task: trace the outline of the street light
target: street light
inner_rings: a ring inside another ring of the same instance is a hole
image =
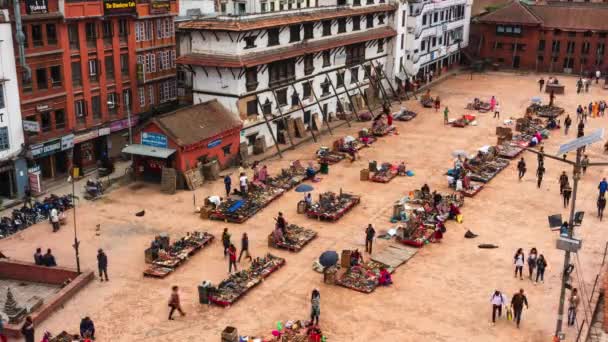
[[[81,273],[79,256],[79,242],[77,236],[77,220],[76,211],[75,180],[75,170],[72,166],[71,179],[72,187],[73,215],[74,237],[74,243],[72,247],[74,248],[75,252],[77,271],[78,275]]]

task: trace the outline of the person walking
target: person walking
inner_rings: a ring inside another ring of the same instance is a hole
[[[440,98],[438,95],[435,99],[434,104],[435,110],[436,112],[440,109],[441,103]]]
[[[581,161],[581,165],[583,173],[583,175],[585,174],[590,161],[588,155],[585,154],[582,160]]]
[[[519,181],[520,180],[524,177],[526,170],[526,164],[523,157],[522,157],[518,163],[517,165]]]
[[[249,242],[247,233],[243,233],[241,241],[241,250],[239,254],[238,262],[240,263],[241,258],[243,255],[243,253],[245,253],[247,259],[248,257],[251,262],[252,258],[249,252]]]
[[[542,76],[538,82],[539,86],[539,91],[542,92],[545,82],[545,81],[543,77]]]
[[[224,228],[224,230],[222,234],[222,242],[224,250],[224,257],[226,257],[228,253],[228,248],[230,247],[231,243],[230,239],[231,237],[230,233],[228,232],[228,228]]]
[[[497,102],[494,108],[494,116],[492,117],[497,118],[499,119],[500,117],[500,106],[498,102]]]
[[[605,194],[608,189],[608,183],[606,180],[606,178],[603,178],[601,182],[599,183],[598,187],[599,191],[599,195],[600,197],[604,197]]]
[[[89,316],[86,316],[81,320],[80,325],[80,335],[83,339],[88,338],[95,339],[95,329],[94,322],[91,320]]]
[[[581,105],[579,104],[576,110],[577,116],[577,121],[579,121],[579,122],[583,120],[583,109]]]
[[[59,214],[57,208],[52,208],[50,212],[50,219],[52,226],[52,230],[53,232],[57,232],[58,231],[60,227],[59,220]]]
[[[240,187],[240,192],[242,197],[246,197],[247,196],[248,188],[248,180],[246,175],[243,171],[240,175],[239,181]]]
[[[606,197],[604,196],[599,196],[597,201],[598,215],[598,216],[601,222],[603,218],[603,213],[606,206]]]
[[[532,280],[532,277],[537,264],[538,253],[536,248],[534,247],[530,250],[527,261],[529,272],[529,279]]]
[[[232,272],[232,268],[234,267],[235,272],[238,271],[236,261],[237,261],[237,257],[236,256],[237,251],[236,247],[232,244],[231,244],[228,249],[229,259],[229,272],[227,273],[231,274]]]
[[[543,176],[545,172],[545,168],[544,168],[543,164],[539,164],[536,174],[537,176],[537,187],[540,188],[541,186]]]
[[[27,316],[20,330],[21,333],[24,338],[25,342],[35,342],[35,331],[32,317],[31,316]]]
[[[524,280],[522,275],[523,269],[525,262],[525,257],[522,248],[519,248],[516,253],[514,257],[514,261],[515,267],[514,276],[516,279],[518,272],[519,274],[520,280]]]
[[[230,175],[226,175],[224,178],[224,182],[226,193],[226,197],[229,198],[231,190],[231,186],[232,182]]]
[[[98,251],[97,257],[98,269],[99,273],[100,281],[104,281],[104,279],[101,275],[105,276],[105,281],[109,281],[107,273],[107,269],[108,263],[107,256],[104,251],[100,248]]]
[[[563,171],[561,175],[560,174],[559,182],[560,188],[559,186],[560,191],[560,195],[563,194],[563,190],[564,188],[569,182],[568,175],[567,177],[566,171]]]
[[[449,110],[447,106],[446,106],[444,110],[444,125],[447,125],[449,120],[448,121]]]
[[[536,262],[536,276],[535,283],[538,283],[540,278],[540,282],[544,283],[544,275],[547,265],[546,259],[545,258],[543,254],[540,254]]]
[[[568,114],[564,121],[565,132],[563,133],[566,135],[568,135],[569,129],[572,123],[572,120],[570,116]]]
[[[513,308],[514,318],[513,318],[516,322],[517,328],[519,328],[522,316],[523,307],[525,304],[526,308],[529,308],[527,298],[524,293],[524,289],[520,289],[520,291],[514,295],[511,301],[511,307]]]
[[[577,94],[580,94],[583,87],[583,83],[581,78],[580,77],[576,84]]]
[[[544,148],[545,147],[541,146],[537,155],[537,161],[539,165],[544,164]]]
[[[365,242],[366,248],[366,252],[369,252],[367,253],[372,254],[372,248],[373,240],[375,235],[375,231],[372,225],[370,224],[369,224],[365,231],[366,237],[366,244]]]
[[[492,325],[496,324],[495,323],[496,317],[496,313],[498,313],[498,317],[500,318],[502,314],[502,306],[507,304],[506,303],[505,296],[499,291],[497,290],[496,289],[491,298],[492,310]]]
[[[564,208],[567,208],[569,204],[569,201],[571,197],[572,191],[572,189],[569,184],[566,184],[566,185],[563,190],[563,200]]]
[[[179,311],[179,312],[181,316],[185,316],[185,314],[182,309],[180,299],[178,286],[173,286],[168,305],[171,308],[169,314],[168,318],[169,320],[173,320],[173,314],[176,310]]]
[[[595,74],[596,84],[600,83],[599,82],[599,80],[601,76],[601,72],[598,68],[598,70],[596,70]]]
[[[571,292],[571,294],[568,300],[568,326],[572,326],[575,325],[576,318],[577,308],[580,302],[580,297],[579,297],[577,288],[573,288]]]
[[[314,326],[319,324],[320,310],[320,294],[319,290],[315,288],[312,292],[311,295],[311,322]]]

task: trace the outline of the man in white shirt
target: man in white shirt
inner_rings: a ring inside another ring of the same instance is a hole
[[[243,172],[240,177],[239,179],[240,183],[240,188],[242,197],[247,195],[248,186],[248,182],[246,174]]]
[[[596,70],[595,74],[596,80],[596,84],[600,83],[599,82],[599,78],[601,77],[601,73],[599,69],[597,70]]]
[[[53,230],[53,232],[57,232],[59,229],[59,217],[58,210],[55,208],[53,208],[50,213],[50,218]]]

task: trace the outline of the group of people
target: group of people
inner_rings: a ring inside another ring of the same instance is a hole
[[[514,275],[517,279],[518,273],[521,280],[523,280],[523,268],[527,263],[528,269],[528,278],[536,284],[539,282],[544,283],[544,277],[545,271],[548,265],[546,260],[543,254],[539,254],[536,248],[534,246],[530,251],[527,260],[522,248],[519,248],[516,252],[514,256],[514,264],[515,266]],[[533,277],[535,270],[536,272],[535,280]]]
[[[509,304],[507,296],[499,290],[495,290],[491,297],[492,313],[492,325],[494,325],[497,317],[500,318],[502,315],[503,306],[505,307],[508,320],[512,320],[516,322],[517,329],[519,328],[522,316],[524,305],[528,309],[528,301],[523,289],[520,289],[512,298]]]
[[[232,268],[236,273],[237,269],[237,262],[239,262],[243,256],[252,260],[249,250],[249,240],[248,236],[246,232],[243,233],[241,240],[241,249],[240,253],[237,259],[237,249],[235,245],[231,242],[231,235],[228,231],[228,228],[224,228],[222,235],[222,243],[224,251],[224,257],[228,257],[229,263],[229,267],[228,274],[232,273]]]
[[[37,248],[35,253],[34,256],[34,261],[36,265],[43,266],[52,267],[57,266],[56,260],[50,248],[48,249],[47,250],[46,254],[42,254],[42,250],[41,248]]]

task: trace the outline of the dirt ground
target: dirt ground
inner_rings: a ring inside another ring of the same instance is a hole
[[[451,152],[457,148],[472,152],[483,145],[496,143],[495,128],[500,121],[488,113],[478,115],[478,127],[456,128],[444,126],[442,113],[422,108],[417,101],[408,101],[406,107],[419,113],[416,119],[408,123],[396,122],[400,135],[386,137],[361,152],[361,159],[355,163],[345,162],[335,165],[315,188],[314,196],[322,191],[342,189],[362,195],[362,203],[336,223],[321,223],[296,213],[296,203],[303,195],[291,191],[244,224],[227,224],[199,219],[194,213],[193,194],[200,201],[207,195],[224,193],[221,179],[194,192],[182,191],[175,195],[160,194],[158,186],[126,187],[113,192],[103,200],[78,206],[78,233],[81,240],[81,262],[85,268],[96,269],[96,249],[104,247],[109,259],[110,283],[94,281],[37,328],[37,339],[45,329],[55,333],[65,330],[76,332],[81,318],[87,314],[95,321],[99,341],[218,341],[224,326],[236,326],[242,335],[268,334],[279,320],[304,319],[309,315],[309,295],[314,287],[321,291],[321,325],[330,341],[548,341],[555,327],[563,253],[555,249],[556,233],[549,230],[546,216],[556,213],[565,214],[558,188],[558,178],[565,165],[547,159],[545,179],[540,189],[536,189],[536,156],[527,152],[528,174],[518,183],[514,162],[474,198],[466,200],[463,224],[450,223],[443,242],[427,246],[393,275],[394,285],[368,294],[323,284],[321,275],[311,269],[312,262],[325,250],[363,249],[364,227],[371,222],[378,230],[389,229],[393,202],[426,182],[434,189],[447,190],[445,172],[452,164]],[[232,307],[226,309],[198,304],[197,285],[206,279],[216,283],[227,276],[227,261],[223,258],[221,244],[217,241],[164,280],[143,278],[144,250],[157,232],[168,232],[174,238],[194,230],[208,230],[219,238],[224,227],[228,227],[238,248],[241,234],[247,231],[254,256],[268,252],[267,238],[277,211],[283,211],[288,221],[318,230],[319,237],[297,254],[275,250],[271,252],[287,258],[287,264]],[[501,119],[521,117],[532,96],[539,96],[537,82],[539,75],[494,74],[474,75],[473,80],[466,74],[455,76],[434,87],[432,94],[439,95],[453,117],[470,112],[463,107],[475,97],[488,98],[495,94],[501,106]],[[602,260],[606,239],[606,224],[595,218],[598,181],[607,174],[603,168],[588,169],[580,185],[578,207],[587,213],[582,227],[576,228],[576,235],[584,240],[583,249],[575,260],[576,287],[583,283],[589,295]],[[36,247],[52,248],[60,265],[74,267],[73,233],[71,223],[54,235],[47,224],[40,224],[0,242],[0,251],[14,259],[31,260]],[[531,307],[524,311],[521,329],[503,319],[490,327],[490,295],[497,288],[510,296],[520,288],[525,289]],[[544,284],[534,285],[530,280],[513,278],[513,254],[519,246],[527,253],[532,246],[546,256],[549,266]],[[400,177],[387,184],[359,181],[359,172],[371,160],[396,162],[403,160],[417,174],[413,177]],[[309,143],[285,154],[284,158],[266,162],[272,174],[293,160],[309,160],[319,146],[331,146],[331,141],[339,136],[353,133],[370,123],[359,123],[350,128],[344,126],[331,136],[325,135],[320,143]],[[594,84],[587,95],[575,95],[575,78],[559,77],[566,86],[566,95],[557,95],[556,104],[573,114],[577,104],[605,98],[606,92]],[[182,288],[182,302],[187,316],[167,321],[167,302],[172,284]],[[554,130],[544,149],[550,153],[556,152],[559,144],[576,136],[574,127],[568,137]],[[606,160],[600,143],[587,149],[591,161]],[[606,125],[606,118],[590,119],[586,132]],[[501,248],[489,250],[476,248],[479,243],[495,243]],[[471,241],[462,237],[467,228],[480,235]],[[567,340],[573,340],[576,329],[566,328]],[[580,307],[579,320],[591,315]],[[146,215],[139,219],[133,213],[146,209]],[[101,236],[95,236],[95,224],[101,224]],[[391,242],[377,241],[376,250]]]

